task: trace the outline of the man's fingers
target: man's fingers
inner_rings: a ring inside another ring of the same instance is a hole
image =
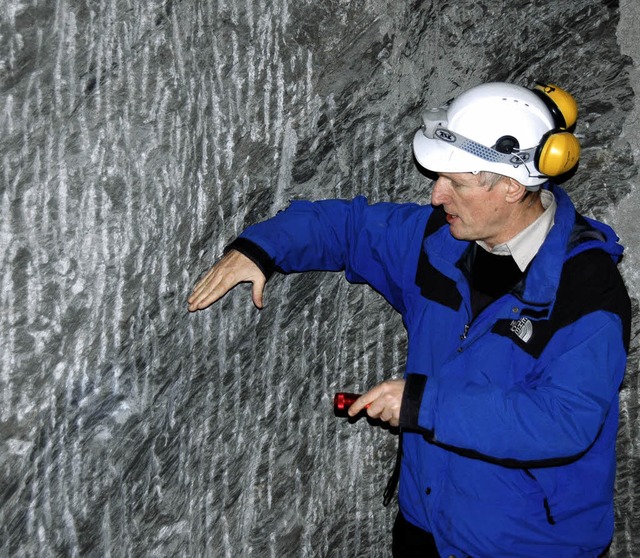
[[[203,298],[207,296],[207,292],[214,286],[213,282],[215,279],[215,268],[212,268],[195,286],[191,294],[188,299],[189,305],[197,305],[201,300]]]
[[[189,297],[188,302],[189,303],[188,310],[193,311],[203,309],[214,303],[220,298],[221,298],[228,289],[219,289],[219,282],[212,277],[208,282],[203,284],[200,289],[196,291]]]
[[[256,307],[263,308],[263,293],[266,280],[264,274],[256,264],[246,256],[232,249],[225,254],[221,260],[211,268],[207,274],[195,285],[191,295],[187,299],[189,312],[206,308],[221,298],[230,290],[243,281],[253,283],[252,298]]]
[[[353,417],[366,408],[368,416],[388,422],[393,426],[398,426],[403,392],[404,391],[405,381],[401,379],[394,379],[382,383],[365,393],[354,402],[349,409],[348,414]]]
[[[371,416],[371,406],[375,404],[380,394],[381,388],[382,385],[378,385],[362,395],[349,407],[348,412],[349,416],[355,416],[363,410],[366,409],[369,416]]]
[[[369,406],[372,400],[370,395],[372,391],[369,391],[358,398],[348,409],[348,414],[353,417]]]
[[[193,289],[191,294],[188,299],[189,303],[199,298],[204,290],[210,283],[214,279],[216,272],[217,266],[213,266],[196,284]]]
[[[239,282],[241,282],[235,279],[235,274],[226,272],[220,264],[216,264],[196,285],[192,293],[188,299],[189,304],[188,309],[192,311],[206,308],[221,298]]]

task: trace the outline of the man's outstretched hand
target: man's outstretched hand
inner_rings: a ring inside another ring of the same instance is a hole
[[[259,267],[250,258],[235,250],[229,250],[207,273],[195,286],[192,293],[188,299],[188,310],[192,312],[206,308],[221,298],[230,290],[238,284],[244,282],[252,282],[252,300],[257,308],[263,308],[263,295],[266,279]]]

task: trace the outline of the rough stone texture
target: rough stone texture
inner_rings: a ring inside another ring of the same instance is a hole
[[[373,200],[429,200],[429,182],[414,166],[409,143],[423,107],[438,104],[469,86],[490,79],[522,83],[550,79],[570,89],[580,101],[579,133],[585,147],[581,166],[567,185],[581,210],[612,223],[629,249],[622,268],[635,304],[632,353],[622,397],[615,535],[611,556],[628,557],[640,555],[640,432],[638,368],[639,229],[640,191],[637,174],[640,151],[638,106],[640,9],[635,0],[509,1],[267,0],[98,0],[0,0],[0,550],[2,556],[387,557],[393,509],[381,507],[381,494],[395,457],[396,435],[362,421],[353,424],[333,417],[330,402],[335,389],[361,390],[403,370],[405,338],[400,319],[367,287],[348,285],[341,276],[320,273],[274,278],[268,286],[265,311],[252,308],[246,287],[240,287],[211,310],[189,316],[184,302],[191,286],[241,228],[282,209],[290,198],[366,195]]]

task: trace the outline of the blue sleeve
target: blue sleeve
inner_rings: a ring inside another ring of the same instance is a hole
[[[369,284],[380,293],[399,311],[403,311],[402,284],[412,267],[415,275],[415,264],[430,207],[408,204],[381,203],[369,205],[365,197],[358,197],[353,200],[293,201],[288,208],[270,219],[247,228],[239,237],[257,245],[272,258],[276,269],[284,273],[316,270],[320,271],[344,271],[347,279],[352,282]]]
[[[496,459],[514,462],[572,460],[588,450],[598,436],[609,413],[617,410],[616,401],[625,370],[626,354],[622,339],[619,316],[600,311],[588,315],[557,333],[548,346],[542,359],[539,379],[533,385],[514,385],[507,389],[491,384],[473,384],[463,379],[463,375],[452,373],[447,377],[428,378],[424,386],[419,408],[414,411],[420,428],[428,432],[433,442],[463,449]]]

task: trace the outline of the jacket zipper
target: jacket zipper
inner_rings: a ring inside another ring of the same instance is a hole
[[[465,324],[463,332],[460,336],[460,339],[464,341],[467,337],[467,334],[470,328],[470,324],[468,323],[466,324]]]

